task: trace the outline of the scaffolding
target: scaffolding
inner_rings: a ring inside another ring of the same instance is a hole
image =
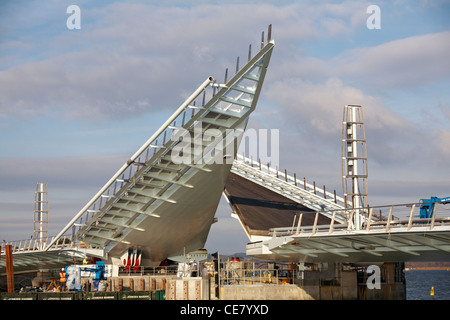
[[[364,213],[362,210],[367,207],[367,180],[368,176],[367,159],[367,153],[365,132],[362,107],[358,105],[346,105],[344,108],[342,134],[342,181],[343,187],[344,203],[347,209],[350,202],[353,209],[347,218],[349,226],[357,230],[361,228],[363,222],[361,217]]]

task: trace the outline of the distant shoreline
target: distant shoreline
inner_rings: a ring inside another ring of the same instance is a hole
[[[411,267],[409,268],[405,268],[404,271],[408,271],[421,270],[443,270],[450,271],[450,268],[448,267]]]
[[[405,271],[416,270],[450,270],[450,262],[407,262],[404,269]]]

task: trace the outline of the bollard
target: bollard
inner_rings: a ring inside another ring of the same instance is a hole
[[[12,244],[11,246],[10,244],[5,246],[6,269],[7,277],[7,292],[10,293],[14,293],[14,276],[13,265],[12,248]]]

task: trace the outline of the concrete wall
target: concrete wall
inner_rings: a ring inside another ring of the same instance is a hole
[[[341,273],[342,279],[342,299],[345,300],[354,300],[358,299],[357,278],[357,273],[353,271],[344,272]]]
[[[114,291],[120,292],[137,291],[148,291],[163,290],[166,292],[165,296],[167,300],[209,300],[210,298],[209,278],[194,277],[180,278],[173,276],[162,277],[160,276],[124,276],[120,277],[113,277],[101,282],[106,284],[105,292]],[[82,284],[84,288],[88,283],[92,292],[93,289],[92,279],[82,279]]]
[[[166,285],[166,300],[210,300],[210,295],[209,278],[195,277],[189,277],[187,278],[176,278],[168,279]]]
[[[402,283],[397,283],[395,284],[381,284],[381,289],[374,289],[368,290],[366,285],[358,285],[358,298],[361,300],[406,300],[406,286]]]
[[[100,282],[106,286],[105,291],[109,292],[112,291],[146,291],[165,290],[167,281],[171,279],[170,275],[166,277],[156,276],[123,276],[119,277],[112,277]],[[82,285],[84,289],[87,285],[91,289],[87,291],[93,291],[93,282],[91,278],[82,278]]]
[[[227,286],[223,286],[220,291],[221,300],[313,300],[314,298],[308,294],[305,290],[296,285],[253,285],[249,286],[241,285],[231,285]]]
[[[369,290],[366,285],[357,285],[357,279],[356,272],[342,272],[341,285],[319,285],[319,283],[312,285],[279,285],[273,284],[251,285],[231,285],[223,286],[220,291],[221,296],[221,300],[406,300],[406,292],[404,283],[381,283],[381,289],[373,289]]]

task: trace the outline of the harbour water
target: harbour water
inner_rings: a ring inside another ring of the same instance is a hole
[[[409,270],[405,271],[406,287],[406,296],[407,300],[450,300],[450,271],[444,270]],[[434,288],[434,296],[430,295],[432,287]]]

